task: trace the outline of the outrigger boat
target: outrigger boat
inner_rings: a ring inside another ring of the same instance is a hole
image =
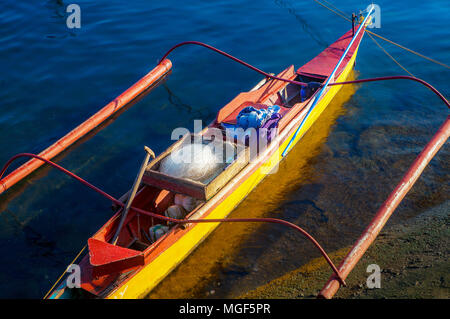
[[[433,86],[421,79],[411,76],[398,75],[345,81],[354,65],[360,43],[370,21],[374,5],[368,7],[365,19],[360,13],[359,25],[355,25],[356,15],[352,15],[352,28],[312,60],[298,69],[291,65],[276,76],[258,69],[224,52],[203,43],[191,41],[180,43],[168,51],[155,68],[111,102],[56,142],[38,154],[20,153],[10,158],[0,172],[0,195],[46,163],[54,167],[112,201],[116,211],[113,217],[87,241],[89,254],[84,255],[77,270],[63,281],[61,276],[44,298],[55,299],[77,297],[100,298],[140,298],[145,296],[197,247],[221,222],[267,222],[283,224],[299,231],[317,247],[334,272],[317,297],[332,298],[357,263],[373,242],[387,221],[430,161],[450,136],[450,115],[415,160],[394,190],[380,208],[366,229],[337,268],[318,242],[302,228],[287,221],[273,218],[225,218],[256,186],[269,173],[274,173],[278,164],[314,123],[343,85],[388,80],[414,80],[434,92],[450,109],[450,102]],[[120,110],[141,97],[170,73],[172,63],[165,57],[176,48],[186,44],[200,45],[223,55],[265,76],[252,90],[240,94],[218,112],[216,119],[204,129],[194,134],[188,132],[158,157],[147,147],[145,159],[130,191],[118,199],[50,160],[55,157]],[[217,145],[223,161],[216,165],[214,154],[205,162],[195,157],[206,149],[217,151]],[[172,160],[186,149],[191,150],[194,161],[181,164]],[[3,178],[6,171],[12,162],[21,157],[32,158]],[[251,139],[256,136],[256,153]],[[72,263],[78,260],[85,248],[83,248]],[[428,58],[441,65],[447,65]]]
[[[340,85],[327,87],[325,83],[345,81],[354,66],[359,46],[370,19],[365,18],[359,25],[355,26],[313,59],[296,70],[292,64],[276,76],[292,82],[281,81],[274,78],[265,78],[250,91],[241,93],[219,111],[215,120],[197,135],[205,138],[212,129],[224,130],[227,125],[235,125],[238,114],[246,107],[250,105],[258,109],[265,109],[278,104],[280,115],[275,135],[268,145],[249,162],[245,146],[241,146],[243,150],[219,175],[207,183],[201,183],[186,179],[172,177],[157,171],[162,160],[196,135],[189,134],[175,143],[149,164],[145,164],[142,180],[135,188],[136,197],[131,190],[120,199],[124,202],[133,196],[131,206],[162,215],[173,204],[176,194],[182,194],[197,199],[196,206],[187,214],[186,219],[224,219],[280,161],[290,148],[298,142],[303,135],[313,124],[340,89]],[[85,255],[79,265],[81,269],[81,289],[69,289],[64,281],[47,296],[52,299],[78,296],[101,298],[143,298],[179,264],[217,227],[220,223],[196,223],[181,225],[171,225],[152,216],[131,210],[125,214],[126,207],[121,207],[109,221],[88,240],[89,253]],[[157,225],[171,227],[165,234],[153,242],[146,230]],[[313,85],[308,96],[296,82],[320,84],[321,89]]]

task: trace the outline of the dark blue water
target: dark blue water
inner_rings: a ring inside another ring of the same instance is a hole
[[[67,29],[66,23],[68,1],[14,1],[4,0],[0,17],[0,164],[19,152],[39,152],[72,129],[148,72],[167,49],[178,42],[186,40],[203,41],[231,53],[264,70],[277,73],[290,64],[300,65],[308,61],[350,28],[349,23],[311,1],[179,1],[77,1],[81,8],[81,29]],[[292,187],[277,200],[272,214],[309,226],[328,250],[340,248],[354,240],[406,168],[447,115],[445,105],[418,84],[398,81],[364,85],[348,100],[330,123],[331,131],[318,146],[318,153],[307,164],[311,178],[290,182]],[[179,126],[192,127],[192,120],[199,117],[208,123],[219,109],[240,92],[248,89],[260,80],[260,76],[218,55],[196,47],[184,47],[171,56],[174,68],[168,81],[110,123],[57,158],[58,163],[117,197],[130,188],[143,156],[143,144],[159,153],[168,146],[172,129]],[[41,298],[90,236],[111,216],[110,203],[55,170],[42,169],[0,197],[0,296]],[[382,11],[382,28],[377,33],[448,64],[450,60],[450,31],[447,20],[450,10],[449,1],[384,1],[377,1]],[[265,257],[269,240],[255,229],[254,250],[236,247],[234,256],[225,267],[214,267],[191,296],[203,296],[217,277],[222,283],[218,296],[236,295],[291,270],[315,254],[304,252],[305,259],[293,261],[285,254],[282,268]],[[442,150],[394,218],[394,222],[406,218],[448,199],[448,148]],[[430,82],[445,95],[449,95],[449,70],[423,60],[396,47],[381,43],[413,74]],[[362,43],[357,61],[358,76],[362,78],[405,73],[366,37]],[[368,4],[360,1],[338,1],[339,8],[349,13],[365,8]],[[236,265],[259,266],[264,275],[233,270]],[[307,209],[312,209],[307,218],[299,219]],[[237,279],[248,284],[236,288]],[[278,235],[283,236],[285,230],[277,229]]]

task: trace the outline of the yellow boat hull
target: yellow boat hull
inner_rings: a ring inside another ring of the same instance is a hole
[[[180,238],[156,258],[148,264],[144,266],[119,287],[114,290],[105,297],[115,299],[133,299],[145,297],[162,280],[175,268],[220,224],[218,223],[203,223],[193,225],[186,234]],[[281,154],[295,133],[295,129],[291,129],[288,136],[283,138],[283,142],[279,144],[278,149],[257,169],[249,176],[230,194],[207,215],[206,219],[219,219],[227,217],[233,210],[275,167],[283,158]],[[305,122],[301,130],[293,142],[293,147],[315,122],[341,88],[343,86],[339,85],[329,87]],[[353,67],[357,54],[357,49],[344,69],[336,80],[336,82],[345,81]],[[300,124],[297,120],[296,127]]]

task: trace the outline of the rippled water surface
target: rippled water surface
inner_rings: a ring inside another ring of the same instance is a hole
[[[149,71],[168,48],[180,41],[195,40],[206,42],[245,60],[266,71],[276,73],[291,64],[299,66],[308,61],[350,28],[350,24],[312,1],[175,1],[77,1],[81,8],[82,29],[73,30],[66,28],[66,1],[8,1],[3,0],[0,21],[0,164],[19,152],[39,152],[80,123]],[[307,229],[329,251],[341,248],[355,240],[412,161],[447,116],[446,108],[434,95],[415,83],[397,81],[348,87],[340,93],[313,128],[282,163],[279,174],[267,177],[231,216],[268,216],[287,219]],[[247,90],[260,80],[260,76],[218,55],[196,47],[185,47],[172,54],[173,71],[168,80],[140,101],[57,158],[58,163],[115,196],[119,196],[130,188],[143,156],[143,145],[148,145],[158,153],[169,147],[171,129],[181,126],[191,128],[195,119],[212,120],[219,109],[241,91]],[[55,170],[42,169],[0,197],[0,297],[42,297],[87,240],[111,215],[109,202]],[[294,269],[318,255],[298,234],[274,225],[227,224],[220,227],[148,297],[234,297]],[[446,18],[450,12],[449,1],[384,1],[377,1],[381,8],[382,28],[376,32],[435,59],[450,64],[450,31]],[[389,222],[399,222],[448,199],[449,148],[444,146]],[[396,47],[379,42],[413,74],[428,81],[445,95],[449,95],[449,70],[421,59]],[[362,78],[405,73],[365,36],[359,51],[354,77]],[[339,8],[349,14],[369,5],[360,1],[338,1]]]

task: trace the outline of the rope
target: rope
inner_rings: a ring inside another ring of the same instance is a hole
[[[321,0],[321,1],[326,3],[331,6],[337,11],[338,11],[344,15],[347,16],[349,15],[345,12],[336,7],[335,5],[325,0]]]
[[[322,3],[316,0],[314,0],[315,2],[329,10],[346,20],[350,22],[352,22],[352,20],[348,18],[344,15],[334,10]],[[328,3],[331,5],[331,3],[327,2]],[[341,12],[343,11],[338,10]]]
[[[442,66],[450,70],[450,66],[444,63],[431,58],[397,43],[373,32],[368,30],[366,30],[367,33],[377,37],[387,42],[405,50],[429,61]],[[348,21],[351,22],[351,19],[347,18],[344,14],[346,14],[345,13],[329,2],[325,0],[321,0],[332,6],[337,10],[341,12],[341,13],[338,12],[329,7],[317,0],[314,0],[314,1],[335,14]],[[402,67],[405,71],[407,70]]]
[[[59,283],[66,273],[67,270],[65,270],[53,285],[48,291],[43,298],[44,299],[46,299],[51,292],[58,283]],[[79,257],[85,249],[87,245],[85,245],[80,251],[77,255],[72,261],[69,265],[71,265],[75,263],[75,262]]]
[[[272,218],[244,218],[212,219],[176,219],[164,216],[131,206],[130,209],[142,214],[150,216],[157,219],[178,224],[205,223],[236,222],[261,222],[274,223],[284,225],[294,229],[303,234],[320,252],[332,269],[338,278],[342,278],[341,277],[336,267],[320,244],[307,232],[300,227],[290,222],[284,220]],[[104,191],[88,182],[72,172],[53,162],[38,155],[27,153],[20,153],[9,159],[0,172],[0,182],[2,177],[11,163],[18,158],[25,157],[30,157],[38,159],[54,167],[105,197],[112,201],[114,203],[121,207],[125,207],[125,204]],[[343,286],[347,286],[344,280],[340,281]],[[85,246],[72,263],[77,259],[86,246]],[[50,290],[51,291],[57,283],[56,282]],[[65,273],[56,281],[59,282],[61,278]]]
[[[404,67],[390,54],[379,44],[371,34],[368,34],[368,35],[381,50],[389,57],[401,68],[411,76],[415,76],[411,73]]]
[[[444,67],[448,69],[450,69],[450,66],[442,62],[440,62],[436,60],[419,53],[403,46],[390,40],[375,33],[371,31],[367,30],[367,32],[377,37],[394,45],[407,51],[425,59],[431,62],[435,63]]]

